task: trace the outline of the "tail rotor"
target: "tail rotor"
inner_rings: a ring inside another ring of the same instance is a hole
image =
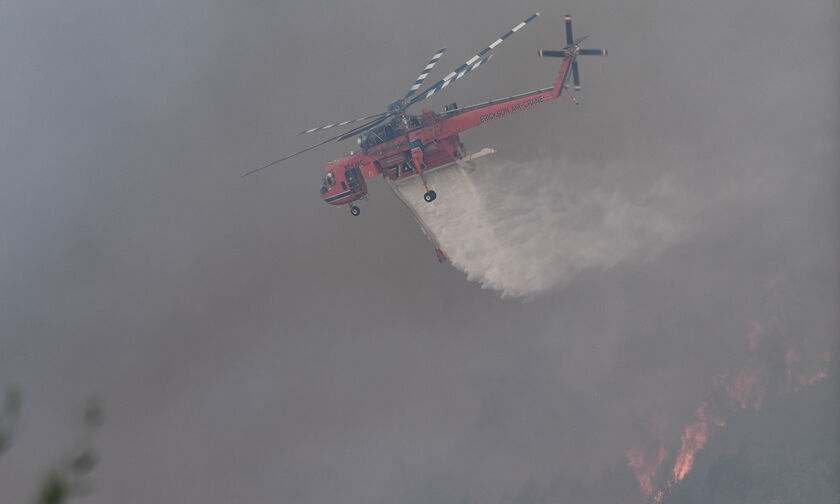
[[[565,32],[567,45],[561,50],[538,50],[539,57],[547,57],[570,58],[573,83],[576,90],[581,89],[579,68],[578,68],[577,57],[583,55],[598,55],[607,56],[607,49],[583,49],[578,45],[589,36],[585,36],[575,40],[573,36],[572,25],[572,18],[568,14],[565,18]]]

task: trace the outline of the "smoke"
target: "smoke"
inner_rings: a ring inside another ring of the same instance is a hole
[[[421,196],[425,190],[419,177],[400,183],[398,189],[435,236],[453,265],[467,274],[468,279],[480,283],[482,287],[499,291],[503,297],[530,297],[557,287],[571,280],[577,272],[592,268],[609,268],[626,261],[645,261],[680,239],[686,229],[684,215],[689,212],[687,200],[677,201],[676,193],[666,176],[635,191],[627,186],[621,187],[605,175],[620,172],[620,166],[594,167],[578,166],[566,161],[543,160],[523,162],[496,159],[479,161],[476,165],[455,165],[430,173],[428,177],[429,184],[439,195],[433,204],[424,203]]]

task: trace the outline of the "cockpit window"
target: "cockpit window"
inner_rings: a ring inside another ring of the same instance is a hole
[[[336,182],[333,172],[328,172],[325,177],[325,182],[331,186],[334,186]]]

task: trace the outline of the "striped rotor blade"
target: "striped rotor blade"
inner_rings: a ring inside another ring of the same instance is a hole
[[[403,99],[406,99],[415,93],[420,87],[443,54],[447,48],[444,47],[439,50],[432,58],[423,70],[411,87]]]
[[[431,97],[434,94],[466,75],[492,58],[492,54],[490,54],[475,62],[471,65],[463,69],[458,73],[453,75],[450,79],[440,81],[422,93],[411,100],[407,105],[408,106]]]
[[[577,61],[574,61],[572,64],[573,80],[575,88],[575,89],[579,90],[581,88],[580,83],[579,73]]]
[[[306,130],[299,133],[300,134],[306,134],[320,131],[336,127],[344,126],[369,119],[378,118],[387,114],[387,112],[366,116],[351,120],[338,123],[335,123]]]
[[[550,50],[539,50],[539,55],[542,57],[556,57],[563,58],[567,55],[566,51]]]
[[[566,41],[568,46],[574,45],[574,39],[572,31],[572,17],[569,15],[565,15],[565,23]]]
[[[261,167],[250,171],[241,175],[244,177],[252,174],[262,170],[276,165],[284,161],[318,147],[334,140],[338,139],[342,135],[338,135],[333,137],[320,142],[320,143],[310,146],[293,154],[286,156]]]
[[[255,169],[243,174],[242,177],[247,176],[262,170],[276,165],[298,155],[314,149],[332,141],[341,141],[360,132],[373,127],[391,116],[384,112],[380,117],[366,124],[353,129],[349,132],[343,133],[332,137],[287,156],[281,158],[259,168]]]
[[[607,55],[607,50],[605,49],[581,49],[579,52],[580,55]]]
[[[356,128],[343,134],[336,139],[336,141],[341,141],[361,133],[374,127],[391,117],[390,115],[383,115],[385,116],[376,119],[370,122]]]
[[[510,36],[521,29],[528,23],[539,16],[539,11],[524,20],[499,38],[487,47],[472,57],[459,67],[419,95],[412,99],[407,106],[427,98],[453,81],[456,80],[476,67],[475,63],[479,61],[479,65],[488,59],[485,55],[495,48]]]

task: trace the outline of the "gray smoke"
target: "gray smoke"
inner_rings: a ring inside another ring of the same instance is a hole
[[[150,0],[146,2],[7,0],[0,3],[0,384],[19,383],[24,400],[13,445],[0,457],[0,502],[28,502],[45,468],[73,446],[79,410],[90,394],[103,399],[107,419],[94,441],[102,460],[92,475],[91,503],[230,502],[522,504],[642,501],[623,451],[646,439],[652,415],[667,415],[676,431],[691,422],[715,375],[743,370],[752,323],[780,320],[780,339],[792,341],[807,377],[831,348],[830,376],[836,376],[840,289],[840,150],[840,69],[837,57],[840,5],[834,0],[663,0],[611,1],[393,0],[289,1]],[[436,225],[457,268],[439,264],[411,215],[380,180],[372,180],[360,218],[321,202],[317,190],[325,166],[354,145],[330,144],[243,180],[240,174],[326,138],[296,135],[309,127],[379,112],[406,91],[435,50],[449,48],[429,79],[442,77],[535,10],[543,15],[496,49],[494,60],[422,104],[436,111],[452,100],[463,106],[551,85],[558,61],[538,58],[535,50],[563,48],[563,15],[573,14],[576,36],[591,35],[584,45],[609,49],[609,57],[582,57],[580,107],[559,100],[461,134],[469,153],[490,146],[499,153],[450,187],[433,180],[439,199],[425,211],[460,203],[464,215],[440,215]],[[836,410],[817,405],[792,418],[809,425],[840,418]],[[779,300],[767,304],[766,284],[780,284]],[[456,200],[461,182],[476,191]],[[533,301],[499,299],[499,292]],[[614,485],[609,496],[591,489]]]

